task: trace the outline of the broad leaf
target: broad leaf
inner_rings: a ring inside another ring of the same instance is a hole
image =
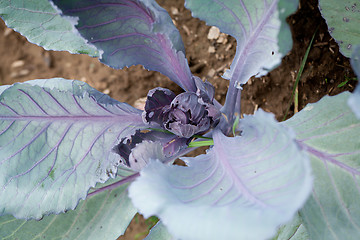
[[[283,226],[279,229],[278,234],[273,240],[309,240],[309,237],[306,229],[299,214],[296,214],[292,221]]]
[[[356,1],[346,0],[319,0],[319,8],[322,15],[326,21],[329,31],[330,35],[335,39],[339,46],[340,51],[343,55],[347,57],[351,57],[352,52],[355,45],[360,44],[360,37],[359,39],[360,31],[359,27],[360,23],[360,11],[360,6],[357,5]]]
[[[123,234],[134,215],[136,211],[127,195],[127,184],[118,188],[93,195],[89,197],[85,200],[80,202],[76,209],[62,214],[46,216],[39,221],[35,220],[27,220],[17,219],[9,215],[0,217],[0,239],[19,239],[23,240],[42,239],[46,240],[55,239],[60,239],[97,240],[101,239],[106,240],[112,240]]]
[[[79,200],[85,198],[89,188],[94,186],[98,182],[104,182],[110,177],[115,176],[120,159],[118,155],[112,152],[112,148],[124,137],[144,126],[140,111],[126,104],[118,102],[92,88],[83,82],[60,79],[30,81],[26,83],[9,86],[0,94],[0,198],[1,214],[12,214],[19,218],[40,218],[43,214],[56,213],[75,208]]]
[[[284,123],[288,126],[290,126],[297,132],[297,138],[302,147],[307,150],[310,156],[314,177],[314,186],[312,195],[300,213],[305,226],[308,231],[310,239],[324,239],[328,240],[337,239],[359,239],[360,234],[360,172],[359,168],[360,164],[360,122],[355,116],[347,104],[350,93],[346,92],[332,97],[326,96],[316,103],[307,105],[304,109],[289,120]]]
[[[355,90],[351,96],[349,98],[348,103],[350,107],[353,111],[359,120],[360,118],[360,84],[358,84]],[[356,74],[358,78],[359,81],[360,77],[360,45],[359,45],[355,47],[353,52],[352,54],[351,63],[352,67]]]
[[[121,68],[139,64],[150,70],[158,71],[167,76],[185,90],[192,91],[196,89],[185,55],[184,47],[179,33],[167,12],[153,0],[98,0],[94,1],[80,0],[41,0],[37,1],[17,0],[0,0],[0,15],[5,21],[7,25],[24,35],[28,40],[49,50],[64,50],[74,53],[83,53],[99,57],[100,61],[114,68]]]
[[[213,133],[214,146],[205,154],[192,158],[184,158],[189,167],[163,165],[158,161],[153,161],[140,173],[140,177],[129,187],[129,194],[134,204],[145,217],[157,215],[173,236],[182,239],[267,239],[275,235],[278,226],[292,219],[297,210],[303,205],[311,190],[310,166],[306,155],[298,146],[291,131],[277,123],[271,114],[260,111],[254,116],[248,116],[240,122],[242,136],[232,137],[226,137],[218,130]]]
[[[145,239],[146,240],[175,240],[167,230],[165,226],[164,225],[160,220],[150,231],[148,235]]]
[[[61,17],[60,15],[48,0],[38,0],[34,1],[24,0],[0,0],[0,16],[5,22],[7,26],[12,28],[22,34],[31,42],[41,46],[48,50],[66,50],[72,53],[82,53],[98,57],[100,55],[96,48],[85,40],[74,27],[75,19]]]
[[[236,54],[229,71],[224,74],[224,78],[231,79],[238,86],[247,82],[249,78],[255,75],[260,76],[264,75],[281,62],[281,58],[291,50],[292,44],[292,37],[288,26],[285,21],[286,17],[295,11],[298,3],[298,0],[199,0],[186,0],[186,7],[192,11],[193,15],[207,22],[207,24],[217,26],[222,31],[235,37],[237,41],[237,49]]]
[[[98,0],[94,1],[80,0],[54,0],[55,5],[60,8],[64,16],[76,17],[78,21],[76,28],[81,34],[86,39],[92,44],[96,46],[98,50],[102,52],[102,57],[100,61],[114,68],[121,68],[132,65],[141,64],[148,69],[160,72],[167,76],[185,90],[194,91],[196,90],[188,64],[184,54],[185,52],[181,37],[167,12],[162,8],[153,0]]]

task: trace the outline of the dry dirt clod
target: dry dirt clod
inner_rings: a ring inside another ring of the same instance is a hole
[[[210,40],[218,39],[220,35],[220,31],[219,28],[218,28],[214,26],[212,26],[209,31],[207,37]]]

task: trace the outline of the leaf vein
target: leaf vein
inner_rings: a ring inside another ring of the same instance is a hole
[[[40,130],[40,132],[39,132],[29,141],[21,148],[12,155],[9,157],[8,157],[2,161],[0,162],[0,166],[1,165],[6,161],[12,158],[21,152],[26,148],[42,134],[46,131],[51,124],[52,123],[48,123],[47,125]]]
[[[49,115],[40,105],[30,94],[26,92],[22,89],[18,89],[18,91],[19,91],[24,94],[24,95],[28,97],[28,99],[36,105],[40,110],[43,114],[48,115]]]

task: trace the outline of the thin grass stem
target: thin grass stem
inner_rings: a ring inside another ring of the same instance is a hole
[[[291,102],[294,101],[295,101],[294,98],[296,91],[297,88],[298,90],[298,84],[301,78],[301,76],[305,66],[309,53],[314,39],[317,32],[318,28],[317,28],[314,33],[311,40],[309,45],[306,51],[303,59],[300,66],[296,79],[291,96],[290,101],[290,102],[284,116],[283,121],[285,121],[288,115],[289,110],[291,106]]]

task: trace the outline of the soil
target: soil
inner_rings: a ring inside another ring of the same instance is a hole
[[[301,0],[298,11],[287,19],[293,34],[293,50],[282,59],[282,64],[267,75],[258,79],[252,79],[245,85],[242,94],[242,114],[251,114],[260,107],[269,112],[273,112],[278,120],[282,120],[287,109],[290,104],[289,116],[300,110],[308,103],[316,102],[325,95],[335,95],[343,91],[352,91],[356,85],[355,76],[350,66],[349,59],[341,55],[337,45],[328,32],[326,24],[322,18],[317,6],[317,0]],[[45,51],[41,48],[26,41],[24,37],[8,28],[1,22],[0,27],[0,84],[11,84],[15,82],[21,82],[32,79],[60,77],[84,81],[99,90],[118,100],[132,104],[140,98],[145,97],[150,89],[160,86],[168,88],[180,94],[181,89],[159,73],[144,70],[141,66],[137,66],[122,70],[112,69],[102,64],[96,59],[83,55],[72,55],[66,52]],[[191,13],[184,7],[184,0],[158,0],[157,2],[169,12],[181,34],[187,51],[187,58],[191,69],[194,74],[204,79],[208,79],[216,88],[216,99],[223,104],[228,86],[228,81],[220,77],[230,65],[235,54],[236,42],[233,38],[224,34],[208,36],[210,27],[200,20],[191,17]],[[149,225],[139,216],[133,221],[125,235],[118,239],[124,240],[144,238]],[[314,41],[298,86],[298,106],[294,105],[291,96],[297,73],[311,39],[315,33]],[[349,80],[343,87],[337,86]]]

